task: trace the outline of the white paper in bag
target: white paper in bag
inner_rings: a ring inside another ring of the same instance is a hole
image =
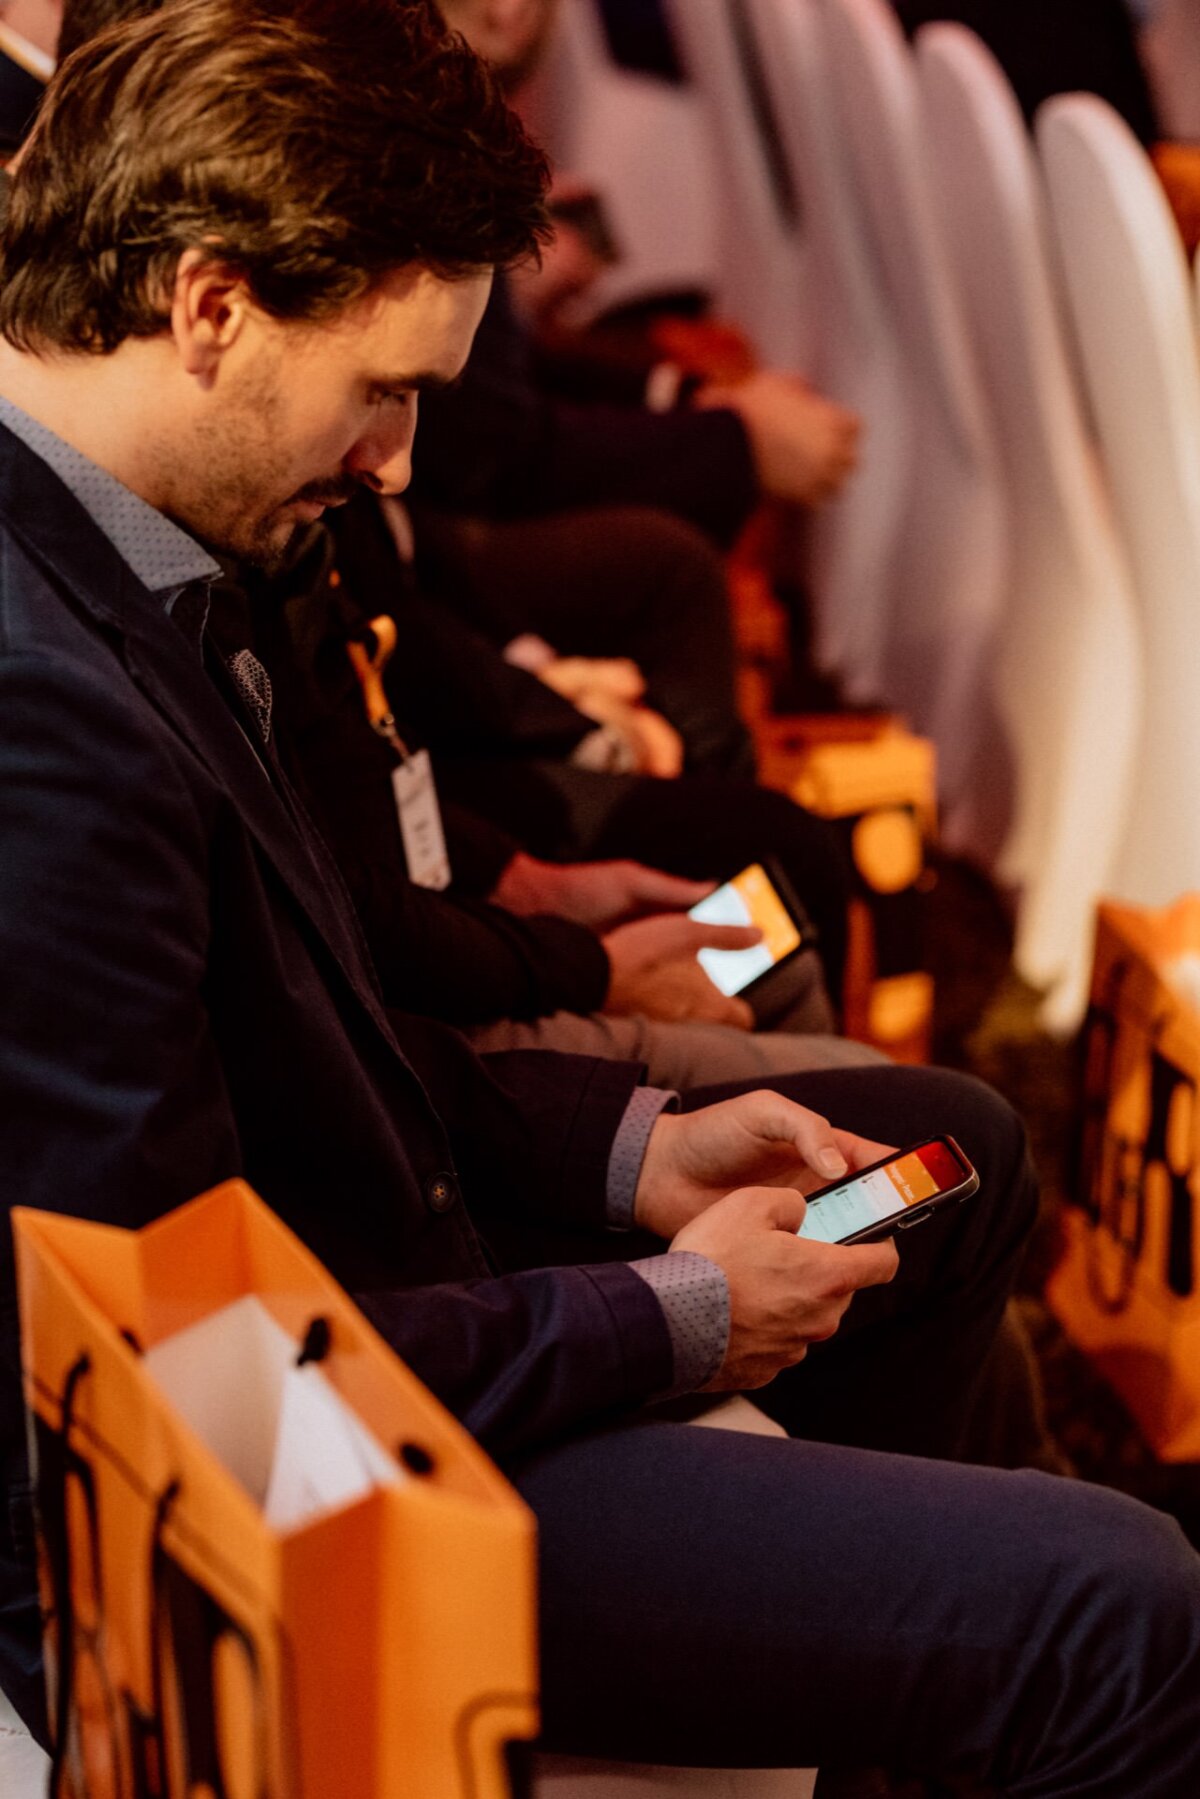
[[[328,1382],[318,1362],[296,1367],[300,1346],[251,1294],[152,1347],[144,1363],[166,1397],[216,1457],[262,1507],[268,1522],[278,1529],[295,1528],[321,1512],[353,1502],[375,1488],[405,1479],[403,1471]]]

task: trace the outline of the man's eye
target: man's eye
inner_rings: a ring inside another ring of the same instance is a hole
[[[410,390],[382,390],[378,397],[381,403],[389,403],[406,407],[413,397]]]

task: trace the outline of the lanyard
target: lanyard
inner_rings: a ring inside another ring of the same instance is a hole
[[[396,624],[390,615],[384,614],[369,620],[363,639],[347,639],[346,650],[359,684],[368,720],[373,730],[386,741],[404,763],[409,761],[410,753],[400,734],[387,698],[383,676],[397,644]],[[330,576],[331,585],[340,586],[340,577],[335,569]],[[373,640],[373,651],[367,644]]]

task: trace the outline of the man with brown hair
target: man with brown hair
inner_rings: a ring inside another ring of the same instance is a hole
[[[219,651],[206,626],[217,550],[270,566],[301,526],[359,485],[396,492],[406,481],[418,390],[461,369],[494,266],[529,251],[539,232],[542,165],[469,53],[441,36],[428,9],[380,0],[298,0],[285,14],[233,0],[182,0],[153,18],[97,38],[57,76],[13,188],[0,260],[0,1191],[1,1199],[136,1226],[228,1175],[244,1174],[351,1290],[395,1347],[511,1473],[539,1516],[545,1734],[554,1747],[648,1759],[795,1764],[856,1758],[986,1776],[1015,1795],[1192,1799],[1200,1772],[1200,1566],[1171,1523],[1081,1484],[952,1466],[1035,1200],[1020,1127],[986,1088],[927,1070],[823,1073],[676,1115],[632,1066],[541,1054],[477,1060],[452,1032],[387,1013],[337,874],[274,757],[269,681],[249,650]],[[981,1194],[905,1244],[830,1245],[797,1238],[807,1190],[892,1143],[951,1129],[983,1175]],[[0,1240],[0,1684],[44,1735],[10,1242]],[[769,1383],[764,1399],[794,1440],[706,1433],[642,1414],[648,1400]],[[484,1241],[493,1224],[557,1229],[560,1264],[501,1271]]]

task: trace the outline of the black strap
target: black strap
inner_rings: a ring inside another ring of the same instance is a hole
[[[60,1799],[68,1755],[74,1679],[75,1624],[71,1580],[71,1541],[69,1521],[66,1516],[64,1495],[64,1523],[62,1557],[56,1601],[59,1627],[59,1660],[54,1739],[49,1785],[50,1799]],[[81,1381],[93,1368],[90,1356],[85,1350],[77,1359],[67,1374],[61,1402],[61,1433],[64,1455],[68,1447],[76,1394]]]

